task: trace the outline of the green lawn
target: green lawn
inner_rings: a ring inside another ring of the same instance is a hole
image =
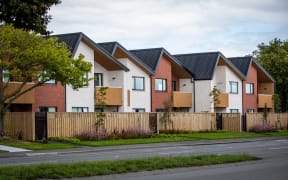
[[[50,138],[51,140],[63,142],[68,142],[74,144],[82,145],[87,146],[108,146],[120,145],[143,144],[153,143],[170,142],[190,141],[201,140],[217,140],[221,139],[244,138],[255,138],[259,137],[276,136],[288,136],[288,131],[282,131],[271,133],[261,133],[263,134],[257,133],[239,133],[222,131],[219,131],[215,132],[188,133],[182,134],[164,134],[154,135],[153,137],[149,138],[126,139],[111,140],[91,141],[80,141],[79,139],[73,138]]]
[[[8,151],[0,150],[0,154],[1,153],[7,152]]]
[[[56,149],[60,149],[75,148],[80,146],[64,143],[42,143],[26,141],[22,141],[13,139],[0,139],[0,145],[4,145],[9,146],[21,148],[32,150],[47,150]]]
[[[200,166],[218,164],[239,162],[243,161],[256,160],[261,159],[256,157],[244,154],[239,154],[237,155],[207,155],[189,156],[167,157],[162,157],[146,158],[126,160],[101,161],[95,162],[80,162],[76,163],[54,164],[27,165],[21,166],[0,167],[0,179],[27,179],[31,180],[36,179],[52,179],[69,178],[76,177],[91,176],[113,174],[125,173],[130,172],[149,171],[159,169],[182,167]]]

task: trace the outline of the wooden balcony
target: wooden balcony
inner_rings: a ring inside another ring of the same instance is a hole
[[[218,93],[218,98],[219,102],[214,104],[215,107],[218,108],[225,108],[229,106],[229,94],[227,93],[220,93],[219,95]]]
[[[269,108],[273,108],[273,99],[271,94],[258,94],[258,108],[265,108],[265,103],[266,105],[266,107]]]
[[[34,89],[33,89],[22,95],[13,101],[12,104],[33,104],[35,101],[35,93]],[[5,90],[4,95],[7,95],[11,93],[21,86],[22,83],[20,82],[9,82],[8,86]],[[27,89],[34,85],[34,83],[27,83],[23,88],[23,90]]]
[[[106,92],[104,103],[105,101],[105,105],[110,106],[121,106],[122,104],[122,88],[108,87],[107,88],[105,91],[105,94]],[[96,105],[100,105],[100,104],[97,97],[100,95],[100,88],[102,87],[96,87],[95,90],[95,101]]]
[[[187,92],[183,92],[175,91],[173,93],[173,107],[182,108],[186,107],[186,108],[190,107],[188,108],[192,107],[192,93]]]

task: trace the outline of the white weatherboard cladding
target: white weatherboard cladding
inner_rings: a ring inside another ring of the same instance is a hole
[[[230,86],[229,82],[231,81],[238,82],[238,94],[229,94],[229,107],[228,107],[226,112],[230,112],[230,109],[238,109],[241,114],[242,110],[242,80],[237,76],[236,75],[232,70],[227,67],[225,68],[226,76],[226,92],[229,92],[230,90]]]
[[[194,84],[193,79],[179,79],[179,90],[182,92],[187,92],[192,93],[192,108],[189,108],[189,112],[193,112],[194,110],[194,102],[193,98],[195,98],[194,95],[196,93],[192,92],[195,90],[193,88]]]
[[[122,88],[122,94],[123,96],[124,95],[123,91],[124,87],[124,79],[125,71],[121,70],[113,71],[109,71],[107,70],[102,66],[98,63],[96,61],[94,67],[94,72],[97,73],[102,73],[103,75],[103,86],[114,88]],[[114,112],[118,110],[118,111],[123,112],[123,106],[121,106],[117,108],[115,107],[107,107],[106,110],[108,111],[112,111]],[[122,97],[122,103],[122,105],[124,100]]]
[[[72,111],[72,107],[88,107],[88,112],[93,112],[94,110],[94,82],[92,79],[89,83],[89,86],[81,88],[78,90],[73,90],[71,86],[66,86],[66,109],[67,113]],[[80,53],[84,55],[85,57],[85,61],[90,62],[93,68],[94,65],[94,50],[92,49],[83,42],[81,41],[78,47],[74,57],[79,57]],[[92,68],[90,73],[88,73],[88,78],[93,78],[94,76],[94,72]]]
[[[214,107],[212,101],[213,101],[210,95],[209,95],[211,91],[213,88],[213,81],[209,80],[198,80],[196,81],[195,82],[195,112],[214,112]]]
[[[242,113],[242,81],[229,67],[225,66],[217,66],[216,69],[215,74],[213,79],[214,79],[216,87],[222,92],[223,92],[229,93],[229,102],[229,106],[226,108],[218,109],[217,112],[225,112],[229,113],[230,111],[230,109],[238,109],[240,113],[241,111]],[[231,94],[230,91],[230,81],[237,82],[238,82],[238,94]]]
[[[140,109],[145,109],[146,113],[151,111],[151,105],[150,88],[151,90],[150,83],[150,76],[138,66],[127,58],[120,58],[122,59],[118,59],[121,63],[125,65],[129,70],[128,72],[125,72],[123,84],[124,84],[123,92],[124,102],[123,111],[126,112],[132,112],[134,108]],[[144,77],[144,91],[133,90],[133,76],[142,77]],[[130,90],[130,106],[128,106],[128,90]]]

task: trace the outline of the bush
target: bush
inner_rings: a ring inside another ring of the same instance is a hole
[[[126,130],[123,130],[119,131],[115,129],[109,136],[109,139],[125,139],[142,138],[149,138],[153,135],[153,131],[149,130],[151,129],[134,128],[130,128]]]
[[[97,131],[99,132],[93,131],[86,131],[82,132],[75,136],[77,138],[81,140],[97,140],[116,139],[124,139],[143,138],[149,138],[153,135],[153,131],[145,129],[137,128],[130,128],[126,130],[122,129],[124,130],[119,131],[116,129],[111,133],[109,134],[105,131]]]
[[[252,126],[249,131],[252,132],[258,133],[273,132],[277,131],[277,130],[276,126],[269,124],[257,124],[253,126]]]
[[[84,131],[80,133],[75,136],[77,138],[81,140],[103,140],[108,138],[108,135],[106,131],[97,131],[99,132],[93,131]]]

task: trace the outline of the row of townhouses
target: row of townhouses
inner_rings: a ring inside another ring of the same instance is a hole
[[[96,43],[83,33],[73,33],[69,34],[56,35],[61,42],[65,42],[70,50],[74,58],[81,54],[85,55],[85,60],[91,63],[93,68],[87,76],[95,79],[86,86],[76,91],[68,86],[62,86],[61,83],[51,80],[44,85],[36,88],[18,98],[11,106],[11,111],[56,112],[95,112],[99,111],[122,112],[152,112],[163,111],[165,102],[170,103],[174,110],[190,112],[238,112],[242,113],[263,111],[264,107],[273,112],[273,98],[275,81],[259,63],[250,56],[241,57],[227,58],[220,52],[196,53],[189,54],[171,55],[168,51],[163,48],[144,49],[136,50],[128,50],[117,42]],[[105,109],[97,104],[96,100],[100,87],[108,87],[105,91]],[[219,102],[215,103],[211,94],[215,88],[221,92],[217,96]],[[17,86],[17,82],[11,82],[14,86]]]

